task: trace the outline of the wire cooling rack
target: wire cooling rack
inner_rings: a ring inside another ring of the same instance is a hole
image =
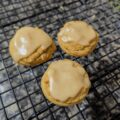
[[[114,7],[110,4],[109,0],[44,0],[1,0],[0,5],[0,119],[3,120],[68,120],[120,120],[120,12],[114,9]],[[83,102],[77,105],[70,107],[60,107],[53,104],[46,100],[41,90],[40,85],[39,86],[41,77],[48,66],[51,62],[59,59],[63,59],[65,58],[72,59],[84,65],[90,77],[92,84],[89,94]],[[57,47],[57,51],[54,55],[52,59],[45,63],[32,68],[27,68],[20,66],[15,65],[12,59],[9,54],[8,48],[10,39],[11,39],[17,29],[25,25],[36,26],[43,28],[47,32],[52,36],[56,43]],[[64,53],[59,47],[57,43],[56,36],[58,32],[60,27],[62,27],[65,22],[72,20],[79,20],[83,20],[93,25],[95,29],[99,32],[100,36],[100,40],[97,47],[91,55],[84,57],[78,58],[72,57]]]

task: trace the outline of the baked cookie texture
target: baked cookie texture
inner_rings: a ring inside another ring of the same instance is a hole
[[[45,62],[51,58],[53,53],[55,52],[56,48],[56,47],[51,37],[41,29],[40,28],[36,28],[25,26],[27,27],[23,27],[18,30],[11,40],[9,46],[9,50],[12,57],[14,61],[18,64],[20,64],[26,66],[34,66],[42,63]]]
[[[88,75],[84,68],[78,63],[77,62],[66,59],[62,60],[59,60],[51,63],[46,71],[43,76],[41,80],[41,87],[44,94],[47,99],[53,103],[58,105],[61,106],[68,106],[76,104],[80,102],[87,96],[89,89],[91,85]]]
[[[57,36],[58,38],[58,42],[60,46],[64,51],[65,52],[70,55],[78,57],[83,56],[85,56],[91,53],[95,48],[98,42],[99,38],[98,33],[94,30],[92,26],[87,24],[86,22],[82,21],[72,21],[65,23],[65,24],[60,30],[60,31]]]

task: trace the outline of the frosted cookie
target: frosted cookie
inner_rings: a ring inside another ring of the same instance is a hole
[[[44,74],[41,81],[41,87],[44,94],[47,99],[53,103],[62,106],[67,106],[75,104],[80,102],[85,98],[88,93],[89,89],[91,85],[88,75],[84,68],[79,64],[77,62],[66,59],[64,60],[59,60],[54,62],[50,64],[48,68]]]
[[[80,21],[69,21],[71,22],[67,22],[63,27],[64,28],[61,28],[59,33],[58,34],[58,41],[61,48],[67,53],[73,56],[79,57],[81,56],[85,56],[92,52],[95,48],[98,42],[99,36],[98,38],[98,33],[94,30],[92,26],[88,25],[86,22]]]
[[[45,62],[50,59],[53,53],[56,49],[56,47],[51,37],[41,29],[39,28],[27,27],[23,27],[19,29],[13,37],[10,42],[9,49],[11,55],[13,59],[16,63],[21,64],[27,66],[34,66],[42,63]]]

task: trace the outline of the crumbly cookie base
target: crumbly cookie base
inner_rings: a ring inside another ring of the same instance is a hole
[[[25,66],[33,66],[43,63],[47,61],[51,58],[53,53],[55,52],[56,48],[55,44],[53,42],[52,45],[48,48],[44,50],[40,48],[42,47],[40,47],[30,55],[27,57],[22,59],[17,63],[20,64],[21,64]]]

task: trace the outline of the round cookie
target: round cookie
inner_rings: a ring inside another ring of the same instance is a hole
[[[51,63],[46,71],[43,76],[41,82],[41,87],[44,94],[47,99],[53,103],[62,106],[68,106],[79,103],[80,102],[85,98],[88,93],[89,89],[91,85],[88,75],[84,68],[78,63],[77,62],[66,59],[64,60],[59,60]]]
[[[92,26],[89,25],[85,22],[81,21],[70,21],[65,24],[63,28],[61,28],[59,33],[58,34],[58,41],[61,48],[67,53],[73,56],[79,57],[81,56],[85,56],[92,52],[95,48],[98,42],[99,36],[98,38],[98,33],[94,30]]]
[[[56,48],[56,47],[51,37],[41,29],[40,28],[36,28],[25,26],[27,27],[23,27],[18,30],[11,40],[9,46],[9,50],[11,55],[13,59],[16,63],[21,64],[27,66],[34,66],[42,63],[45,62],[50,59],[53,53],[55,52]]]

